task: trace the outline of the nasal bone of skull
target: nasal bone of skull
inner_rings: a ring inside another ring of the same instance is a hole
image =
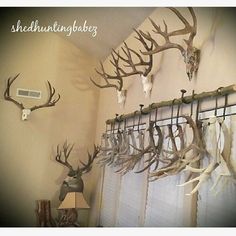
[[[118,103],[123,103],[125,100],[125,90],[120,90],[122,91],[117,90],[117,93]]]
[[[29,109],[22,109],[22,120],[27,120],[28,116],[29,114],[30,116],[31,110]]]
[[[150,92],[152,88],[152,82],[151,77],[141,75],[142,82],[143,86],[143,90],[147,97],[148,95],[149,97]]]

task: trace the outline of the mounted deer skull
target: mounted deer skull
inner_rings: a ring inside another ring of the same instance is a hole
[[[164,45],[159,45],[152,37],[149,33],[145,33],[139,29],[139,32],[144,38],[148,40],[154,45],[154,49],[142,51],[143,55],[151,55],[173,48],[179,49],[183,57],[186,64],[186,72],[188,76],[189,80],[191,80],[194,72],[196,72],[198,69],[200,57],[200,50],[193,46],[193,40],[196,34],[197,26],[197,19],[192,7],[188,8],[192,17],[193,21],[192,27],[189,23],[177,9],[170,7],[169,9],[175,13],[180,20],[185,26],[183,29],[175,30],[171,32],[168,32],[168,28],[164,20],[163,22],[165,27],[163,31],[160,26],[158,26],[150,17],[149,19],[154,28],[153,32],[163,37],[165,41]],[[189,38],[184,40],[187,46],[186,50],[182,45],[170,41],[170,38],[174,36],[184,35],[189,34]]]
[[[59,100],[60,98],[60,94],[58,94],[58,98],[57,99],[53,99],[53,97],[55,93],[55,88],[51,86],[50,82],[48,80],[49,92],[49,96],[48,100],[44,104],[36,106],[29,108],[25,108],[25,106],[12,98],[10,95],[10,88],[13,83],[18,77],[21,74],[17,74],[16,76],[12,78],[8,78],[7,83],[7,87],[4,93],[4,99],[8,101],[12,102],[18,106],[22,111],[22,120],[27,120],[31,112],[37,109],[54,106]]]
[[[110,61],[115,68],[115,75],[110,75],[107,73],[106,73],[103,65],[101,61],[100,63],[102,72],[101,72],[96,69],[94,70],[105,80],[106,84],[104,85],[100,85],[97,83],[91,78],[90,79],[92,83],[96,86],[100,88],[115,88],[117,92],[117,99],[119,104],[124,105],[126,97],[126,90],[123,89],[123,79],[120,73],[119,66],[118,67],[119,58],[115,58],[113,54],[112,55],[113,62],[111,59]],[[115,81],[119,84],[110,83],[109,80],[111,81]]]
[[[124,67],[128,67],[132,70],[128,72],[123,69],[119,66],[118,67],[122,74],[122,77],[126,77],[134,75],[140,75],[142,82],[143,88],[144,94],[145,92],[145,97],[149,97],[152,87],[152,77],[150,76],[149,75],[152,69],[153,65],[153,56],[152,54],[148,55],[148,59],[147,61],[143,60],[143,59],[139,53],[129,47],[128,46],[126,42],[124,42],[124,47],[120,47],[123,52],[125,56],[121,56],[119,52],[117,52],[113,49],[114,54],[124,62],[125,62]],[[135,38],[142,43],[142,44],[147,51],[149,51],[153,49],[153,42],[149,47],[145,40],[139,32],[135,29],[134,30],[137,35]],[[135,57],[138,61],[139,62],[134,62],[134,58],[132,57]]]
[[[83,192],[84,186],[83,180],[82,179],[82,175],[89,172],[91,170],[94,159],[96,158],[99,152],[99,148],[98,147],[94,145],[94,151],[92,155],[88,152],[88,161],[89,162],[85,163],[81,161],[79,162],[82,164],[82,168],[78,165],[77,169],[74,169],[70,163],[69,165],[68,159],[72,150],[74,146],[74,143],[73,145],[67,144],[67,141],[65,141],[61,150],[58,144],[57,149],[57,153],[56,158],[55,156],[56,161],[65,166],[69,169],[69,171],[66,179],[64,180],[60,190],[59,201],[63,201],[65,197],[68,192]],[[63,160],[62,158],[62,153],[64,156]]]

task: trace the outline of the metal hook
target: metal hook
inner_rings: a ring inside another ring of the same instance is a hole
[[[193,113],[193,106],[195,94],[195,92],[196,91],[192,90],[192,97],[191,106],[190,110],[191,108],[190,113],[190,117],[192,117]]]
[[[152,114],[153,105],[156,103],[153,103],[149,105],[149,111],[150,109],[149,114],[149,123],[151,119],[151,112]]]
[[[137,110],[134,112],[133,119],[133,129],[134,131],[135,123],[135,116],[138,111]]]
[[[215,112],[214,113],[215,117],[217,117],[218,103],[218,97],[216,97],[215,104]]]
[[[196,123],[199,121],[198,118],[200,106],[200,100],[197,100],[197,104],[196,113],[196,120],[195,118]]]
[[[181,100],[184,104],[186,101],[184,101],[184,95],[186,92],[186,90],[182,89],[181,90]],[[182,103],[178,104],[177,115],[176,125],[178,125],[179,113],[181,105],[181,104]]]
[[[143,107],[144,105],[143,104],[139,104],[140,108],[140,111],[141,115],[147,115],[149,113],[147,112],[143,112]]]
[[[228,106],[228,94],[226,94],[225,97],[225,101],[223,113],[223,120],[225,120],[226,107]]]
[[[184,97],[184,95],[187,91],[185,89],[181,89],[181,93],[182,93],[181,99],[182,103],[187,104],[191,103],[191,101],[188,102]]]
[[[218,96],[221,95],[221,89],[224,87],[219,87],[217,90],[216,103],[215,111],[214,115],[217,116],[218,104]]]
[[[120,125],[119,119],[118,118],[119,114],[116,114],[115,121],[118,122],[118,126],[117,131],[119,131]]]
[[[158,107],[156,108],[155,117],[155,124],[157,121],[157,119]]]
[[[126,131],[127,119],[125,117],[124,122],[124,131]]]
[[[176,99],[174,99],[172,100],[171,111],[171,127],[173,124],[173,111],[174,103]]]

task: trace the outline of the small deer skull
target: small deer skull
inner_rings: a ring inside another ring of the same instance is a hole
[[[144,94],[145,94],[145,98],[151,97],[150,96],[150,95],[152,88],[152,84],[153,86],[152,81],[152,77],[141,75],[142,82]]]
[[[29,115],[30,115],[31,111],[30,109],[22,109],[22,119],[23,121],[27,120]]]
[[[122,105],[123,106],[125,102],[126,98],[126,90],[120,90],[122,91],[117,90],[117,97],[118,103]]]
[[[55,88],[51,86],[50,82],[48,81],[49,92],[49,96],[47,101],[43,104],[34,106],[28,109],[21,103],[16,100],[13,99],[10,94],[10,88],[13,82],[18,78],[19,74],[16,75],[16,76],[12,78],[8,78],[7,82],[7,86],[5,91],[4,94],[4,99],[13,103],[18,107],[21,109],[22,113],[22,117],[21,117],[23,121],[26,121],[31,112],[35,111],[34,110],[42,108],[55,106],[55,105],[60,99],[60,95],[59,93],[57,98],[53,98],[55,94]]]

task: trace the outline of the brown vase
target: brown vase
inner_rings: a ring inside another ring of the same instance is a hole
[[[53,219],[51,216],[51,211],[50,200],[38,200],[36,201],[37,207],[36,211],[37,221],[37,226],[40,227],[51,227],[55,226]]]

